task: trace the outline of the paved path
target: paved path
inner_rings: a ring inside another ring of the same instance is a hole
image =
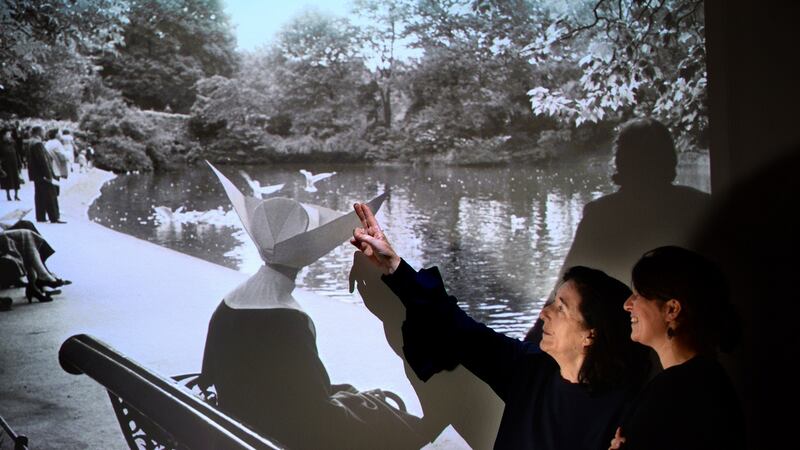
[[[69,375],[60,368],[56,355],[62,342],[73,334],[88,333],[108,343],[145,366],[164,375],[197,372],[200,367],[208,320],[223,295],[245,279],[247,275],[139,240],[88,221],[86,211],[102,183],[113,176],[96,170],[64,185],[61,204],[67,224],[36,224],[56,251],[47,264],[57,275],[73,281],[54,302],[27,304],[22,290],[5,291],[1,295],[14,297],[13,311],[0,312],[0,413],[18,432],[29,436],[32,449],[121,449],[126,447],[105,391],[88,377]],[[404,374],[402,363],[386,344],[381,324],[360,304],[349,304],[330,300],[302,291],[296,291],[296,297],[306,307],[316,323],[320,353],[334,383],[349,382],[362,389],[378,387],[395,391],[402,395],[411,410],[419,414],[421,409]],[[32,207],[32,185],[28,182],[20,194],[24,202],[7,202],[0,196],[0,217],[13,208]],[[435,444],[435,448],[463,448],[465,444],[455,432],[446,431]]]

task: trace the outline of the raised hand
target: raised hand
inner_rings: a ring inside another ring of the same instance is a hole
[[[621,429],[619,426],[616,431],[615,435],[611,442],[611,444],[609,448],[609,450],[617,450],[621,449],[624,444],[626,440],[621,434]]]
[[[367,256],[371,262],[381,269],[384,274],[392,274],[400,264],[401,258],[396,254],[379,225],[368,205],[361,203],[356,203],[353,207],[363,226],[353,230],[353,237],[350,242]]]

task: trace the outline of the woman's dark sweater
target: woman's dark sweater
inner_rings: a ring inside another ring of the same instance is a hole
[[[621,418],[624,408],[632,393],[631,389],[615,389],[593,392],[584,384],[571,383],[561,378],[558,363],[534,346],[498,333],[472,319],[458,307],[456,298],[447,294],[437,267],[416,272],[404,260],[394,273],[383,277],[384,281],[406,306],[406,319],[402,327],[404,343],[403,349],[407,362],[422,380],[427,380],[441,370],[450,370],[461,364],[489,385],[506,404],[495,444],[496,449],[576,450],[587,449],[607,449]]]

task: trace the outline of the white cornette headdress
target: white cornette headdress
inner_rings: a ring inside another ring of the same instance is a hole
[[[244,228],[255,244],[265,265],[256,273],[226,296],[225,301],[228,306],[241,309],[286,308],[303,310],[290,294],[294,286],[294,274],[286,275],[314,262],[348,239],[352,234],[352,229],[361,225],[355,212],[343,213],[319,206],[301,203],[291,199],[278,197],[261,200],[243,195],[231,181],[212,165],[208,163],[220,181],[234,209],[240,218]],[[386,197],[385,192],[367,203],[374,212],[378,211]],[[284,271],[274,265],[287,267]]]

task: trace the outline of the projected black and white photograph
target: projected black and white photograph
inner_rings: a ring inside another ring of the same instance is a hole
[[[745,356],[753,344],[752,279],[774,279],[750,267],[772,254],[738,252],[740,227],[770,233],[745,220],[780,216],[778,212],[757,211],[742,185],[794,145],[794,128],[767,111],[796,97],[785,74],[768,81],[788,57],[770,58],[754,42],[787,42],[771,24],[790,13],[759,12],[745,35],[737,24],[750,23],[752,12],[732,3],[696,0],[264,0],[0,0],[0,449],[41,448],[541,449],[748,448],[754,394],[745,393]],[[792,192],[795,176],[763,175],[752,189]],[[775,237],[792,227],[776,217]],[[662,431],[666,419],[679,421],[669,434]]]

